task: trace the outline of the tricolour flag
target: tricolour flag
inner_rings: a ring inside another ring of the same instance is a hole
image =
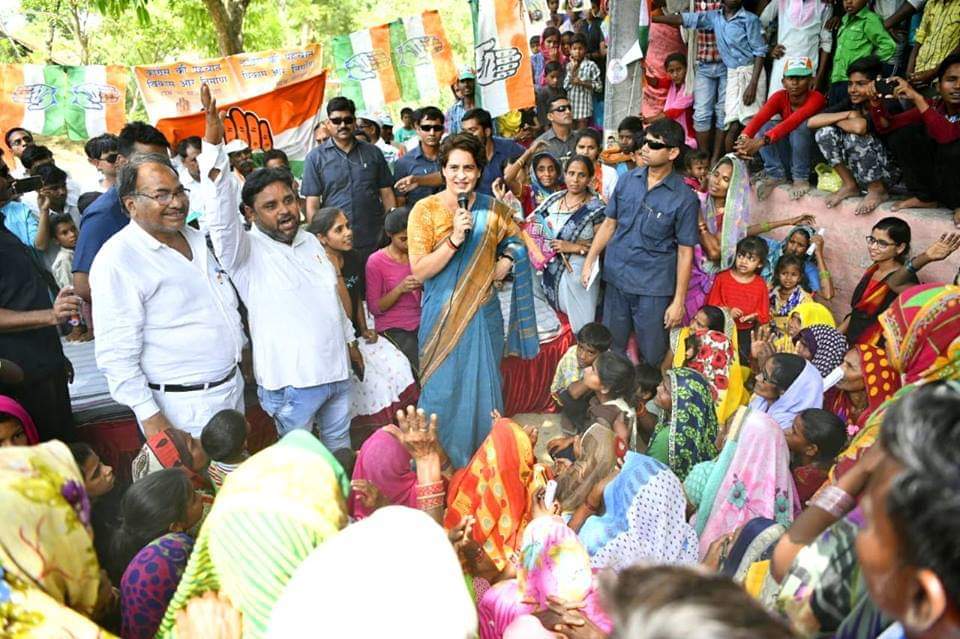
[[[639,8],[637,34],[637,39],[621,59],[622,65],[627,65],[644,58],[646,54],[649,42],[650,12],[649,0],[639,0]]]
[[[277,88],[270,92],[225,105],[218,105],[224,120],[226,142],[239,138],[247,142],[256,158],[266,151],[275,148],[283,150],[289,158],[293,173],[299,177],[302,173],[303,162],[313,143],[313,133],[323,101],[326,72],[317,76],[292,84]],[[202,112],[158,120],[156,126],[174,146],[182,139],[192,136],[203,136],[205,128],[205,117]]]
[[[471,0],[475,50],[477,97],[482,107],[496,117],[513,110],[535,106],[535,98],[528,40],[526,33],[523,0]]]
[[[427,99],[439,97],[441,91],[457,80],[451,50],[447,42],[438,11],[427,11],[420,15],[397,20],[346,35],[333,37],[331,45],[334,62],[341,85],[341,94],[352,99],[359,110],[374,111],[400,99],[414,103]]]
[[[118,133],[125,123],[125,103],[128,68],[117,65],[66,66],[29,64],[2,64],[0,68],[0,130],[7,131],[13,127],[21,127],[35,133],[45,135],[67,135],[74,140],[85,140],[106,132]]]

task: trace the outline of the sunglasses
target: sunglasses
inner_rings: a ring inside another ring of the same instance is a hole
[[[444,128],[444,125],[421,125],[419,130],[426,132],[443,132]]]
[[[569,105],[564,105],[551,109],[550,113],[551,112],[566,112],[571,110],[571,106]]]
[[[335,126],[339,126],[342,124],[350,125],[356,123],[356,118],[352,116],[348,116],[341,118],[329,118],[329,122],[330,122]]]
[[[118,157],[119,153],[111,153],[100,159],[110,164],[114,164]]]
[[[661,150],[669,148],[674,148],[670,145],[663,142],[652,140],[648,138],[644,138],[644,146],[646,146],[652,150]]]

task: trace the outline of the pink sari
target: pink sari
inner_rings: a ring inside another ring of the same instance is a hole
[[[31,417],[21,404],[12,398],[4,395],[0,395],[0,412],[9,414],[15,417],[22,424],[28,445],[35,445],[39,443],[39,434]]]
[[[575,533],[559,517],[546,516],[533,519],[525,529],[522,540],[521,563],[517,571],[517,578],[496,584],[481,597],[478,604],[481,639],[501,639],[510,625],[523,616],[546,608],[548,597],[554,596],[566,601],[587,603],[582,613],[605,632],[610,632],[613,624],[599,606],[589,555]],[[523,600],[534,600],[537,604],[524,604]]]
[[[641,114],[647,118],[655,116],[662,112],[669,88],[673,84],[665,71],[665,62],[667,57],[674,53],[686,54],[686,46],[681,37],[679,28],[667,24],[652,23],[649,30],[649,42],[644,63],[646,76],[658,78],[658,86],[654,87],[648,83],[644,82]]]
[[[416,508],[416,492],[417,476],[410,466],[411,457],[402,444],[384,427],[373,433],[363,444],[357,456],[352,479],[366,479],[374,484],[389,501],[391,505],[399,505]],[[350,508],[352,516],[358,519],[369,516],[371,512],[366,509],[355,496],[351,495]]]
[[[678,87],[671,81],[663,109],[669,117],[681,125],[684,131],[686,145],[692,149],[698,148],[692,125],[692,113],[694,98],[692,94],[687,94],[684,86]]]

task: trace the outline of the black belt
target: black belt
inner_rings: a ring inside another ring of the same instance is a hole
[[[228,375],[221,380],[209,383],[187,385],[171,384],[158,384],[148,383],[148,387],[153,390],[157,390],[163,392],[189,392],[203,390],[219,386],[231,380],[236,374],[237,369],[235,366]]]

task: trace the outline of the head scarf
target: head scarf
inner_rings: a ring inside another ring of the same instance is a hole
[[[400,506],[387,506],[376,511],[369,517],[348,527],[312,551],[295,572],[273,608],[267,638],[285,638],[310,636],[367,638],[395,636],[417,637],[424,639],[466,639],[475,635],[477,624],[476,610],[463,578],[457,557],[442,528],[423,512]],[[318,604],[323,610],[318,616]]]
[[[164,535],[154,540],[138,552],[127,567],[120,582],[122,633],[123,639],[150,639],[154,636],[184,571],[195,541],[189,534],[177,532]]]
[[[84,488],[83,478],[67,446],[61,442],[55,441],[33,446],[15,446],[0,449],[0,492],[3,496],[3,515],[0,520],[0,610],[8,614],[7,604],[23,609],[23,615],[12,615],[22,620],[22,636],[65,636],[70,633],[50,632],[61,621],[56,618],[33,617],[34,603],[39,598],[43,607],[58,608],[57,603],[88,617],[96,610],[101,579],[100,570],[93,545],[93,534],[90,522],[90,503]],[[38,628],[30,630],[32,623],[38,623]]]
[[[749,173],[746,163],[734,154],[728,154],[719,160],[710,171],[715,170],[721,162],[729,161],[733,168],[725,200],[722,223],[718,224],[718,216],[713,199],[708,193],[704,205],[703,217],[709,232],[719,236],[721,253],[719,265],[704,257],[701,268],[705,273],[716,273],[732,266],[736,252],[736,245],[739,240],[746,236],[749,223],[750,184]]]
[[[10,397],[4,395],[0,395],[0,413],[6,413],[11,415],[18,419],[23,427],[27,441],[27,445],[32,446],[39,443],[39,436],[34,422],[29,414],[20,403]]]
[[[168,468],[180,468],[187,474],[196,489],[210,489],[210,483],[205,477],[199,474],[192,468],[193,460],[186,441],[187,433],[178,429],[170,428],[154,434],[148,439],[141,449],[140,453],[134,458],[132,465],[132,479],[136,481],[154,472]]]
[[[349,482],[339,463],[313,435],[296,429],[275,444],[252,456],[234,471],[219,493],[198,537],[185,572],[160,626],[158,638],[173,637],[176,613],[184,608],[190,599],[207,591],[218,591],[226,596],[243,616],[243,636],[258,637],[265,633],[272,607],[297,568],[313,549],[337,533],[347,522],[345,498],[349,491]]]
[[[578,535],[591,556],[593,568],[610,567],[618,571],[640,561],[651,563],[693,563],[697,561],[697,536],[686,520],[686,501],[680,481],[664,464],[650,457],[629,451],[620,473],[604,489],[605,514],[588,518]]]
[[[454,475],[447,492],[448,505],[444,520],[444,528],[450,529],[458,525],[465,516],[473,515],[476,521],[472,529],[473,539],[481,546],[498,570],[502,570],[518,546],[524,528],[528,520],[530,499],[533,491],[534,459],[531,441],[519,425],[509,419],[499,419],[494,423],[490,433],[475,453],[469,464]]]
[[[616,436],[611,428],[599,423],[593,423],[581,437],[581,456],[558,479],[558,493],[561,497],[561,508],[563,512],[571,512],[581,505],[595,484],[611,472],[616,462]]]
[[[841,364],[846,353],[849,349],[845,336],[830,326],[817,324],[801,330],[795,341],[803,342],[812,355],[811,362],[820,373],[822,377],[826,377]]]
[[[699,344],[699,348],[692,361],[687,363],[687,367],[701,373],[708,382],[713,395],[719,423],[724,423],[740,404],[743,390],[739,361],[739,356],[730,340],[725,333],[700,329],[696,334]]]
[[[836,322],[832,314],[828,308],[822,304],[815,302],[806,302],[796,306],[790,315],[796,314],[800,317],[801,323],[801,328],[806,328],[815,325],[826,325],[830,327],[836,328]]]
[[[523,615],[548,608],[548,597],[556,597],[569,602],[585,602],[584,614],[608,633],[611,628],[610,622],[598,604],[589,555],[574,531],[560,517],[544,516],[531,521],[523,533],[521,556],[516,579],[498,583],[483,595],[478,605],[481,639],[501,639],[510,624]]]
[[[804,231],[810,240],[816,233],[816,229],[808,225],[798,225],[791,228],[782,241],[777,241],[767,240],[770,247],[767,258],[766,264],[761,272],[761,276],[768,282],[773,281],[776,264],[782,256],[791,236],[798,231]],[[805,254],[800,257],[805,261],[809,258]]]
[[[778,354],[782,358],[791,365],[795,362],[794,357],[803,363],[799,373],[782,393],[780,397],[772,402],[757,395],[750,401],[749,406],[761,412],[766,413],[784,429],[789,428],[797,414],[808,408],[821,408],[823,403],[823,379],[817,369],[810,363],[796,355]]]
[[[553,155],[545,151],[535,154],[529,165],[528,172],[530,191],[530,200],[526,202],[525,213],[529,213],[540,206],[548,197],[563,187],[563,170],[561,164]],[[536,167],[539,161],[544,158],[548,158],[554,163],[557,173],[556,182],[552,188],[548,188],[541,183],[536,174]]]
[[[722,535],[732,532],[752,518],[761,517],[772,519],[786,527],[800,508],[790,467],[790,453],[780,426],[766,414],[753,409],[742,409],[712,470],[696,516],[701,558],[705,556],[712,542]]]
[[[417,482],[416,472],[411,469],[411,458],[406,449],[394,435],[385,427],[376,431],[364,442],[357,456],[352,479],[367,479],[376,486],[390,504],[416,507],[416,498],[415,489]],[[350,500],[351,513],[356,518],[362,518],[372,514],[353,495]]]
[[[715,442],[718,432],[718,421],[712,393],[709,384],[702,374],[689,368],[667,370],[666,374],[671,380],[671,409],[669,418],[661,417],[653,434],[652,439],[657,437],[660,431],[667,429],[669,433],[668,454],[667,462],[670,468],[682,481],[693,466],[698,462],[713,458],[717,453]]]

